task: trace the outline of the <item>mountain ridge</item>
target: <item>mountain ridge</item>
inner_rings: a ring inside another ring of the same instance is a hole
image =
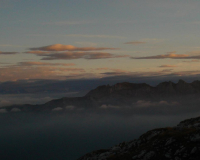
[[[85,96],[81,97],[64,97],[59,99],[55,99],[40,105],[32,105],[28,104],[22,105],[14,105],[6,107],[0,107],[6,111],[4,112],[9,112],[16,108],[21,111],[32,111],[36,112],[45,111],[50,111],[56,107],[57,107],[61,110],[69,106],[73,106],[79,108],[83,107],[88,108],[95,108],[103,106],[101,105],[122,106],[131,106],[136,103],[140,100],[147,101],[162,101],[169,100],[173,103],[172,99],[175,97],[178,99],[185,99],[186,96],[193,96],[193,99],[198,99],[200,95],[200,81],[197,80],[191,83],[188,83],[180,79],[177,84],[170,81],[160,83],[155,87],[145,83],[130,83],[128,82],[118,83],[112,86],[108,85],[103,85],[96,88],[88,92]]]

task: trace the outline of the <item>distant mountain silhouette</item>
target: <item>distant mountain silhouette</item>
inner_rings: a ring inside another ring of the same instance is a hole
[[[7,107],[1,107],[8,112],[13,111],[17,111],[17,109],[23,111],[33,111],[37,112],[42,111],[50,111],[57,107],[57,110],[61,110],[67,107],[75,107],[80,108],[82,107],[87,108],[91,108],[98,107],[104,105],[114,105],[127,106],[131,105],[138,100],[142,99],[143,100],[162,100],[166,98],[170,99],[176,97],[192,96],[199,97],[200,95],[200,81],[195,81],[191,83],[188,83],[180,79],[177,84],[170,81],[168,82],[163,82],[154,87],[149,85],[145,83],[138,84],[134,83],[122,82],[124,83],[118,83],[112,86],[106,85],[100,86],[92,90],[83,97],[66,97],[59,99],[53,100],[41,105],[32,105],[28,104],[22,105],[14,105]]]

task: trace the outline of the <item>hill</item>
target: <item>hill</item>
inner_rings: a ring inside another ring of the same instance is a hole
[[[181,121],[177,126],[173,127],[162,128],[154,129],[143,134],[137,139],[127,142],[123,142],[117,145],[116,145],[109,149],[103,149],[91,152],[85,155],[77,160],[161,160],[159,159],[166,160],[199,160],[200,154],[200,117],[199,117]]]

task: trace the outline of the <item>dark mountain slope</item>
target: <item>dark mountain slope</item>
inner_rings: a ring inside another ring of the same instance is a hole
[[[104,149],[96,151],[90,152],[77,160],[162,160],[199,160],[200,156],[200,117],[196,117],[198,118],[189,119],[181,122],[175,127],[160,128],[149,131],[142,135],[137,139],[132,141],[126,142],[121,143],[109,149]]]

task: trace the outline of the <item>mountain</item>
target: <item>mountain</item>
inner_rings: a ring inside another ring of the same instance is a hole
[[[66,97],[59,99],[53,100],[41,105],[14,105],[7,107],[0,108],[3,109],[7,112],[14,111],[12,110],[29,111],[39,112],[42,111],[50,111],[56,108],[59,110],[64,110],[70,107],[83,108],[81,107],[88,108],[92,108],[99,107],[104,105],[109,106],[133,106],[138,100],[153,101],[170,101],[172,104],[174,100],[182,101],[188,99],[190,100],[195,99],[193,100],[199,99],[200,93],[200,81],[195,81],[191,83],[188,83],[180,79],[177,84],[170,81],[168,82],[163,82],[154,87],[149,85],[145,83],[135,84],[137,83],[131,83],[125,82],[116,84],[111,86],[107,85],[100,86],[92,90],[82,97]]]
[[[103,149],[91,152],[85,155],[77,160],[162,160],[199,160],[200,156],[200,117],[196,118],[189,119],[181,122],[176,126],[174,127],[160,128],[148,131],[142,135],[137,139],[127,142],[123,142],[117,145],[116,145],[109,149]]]

